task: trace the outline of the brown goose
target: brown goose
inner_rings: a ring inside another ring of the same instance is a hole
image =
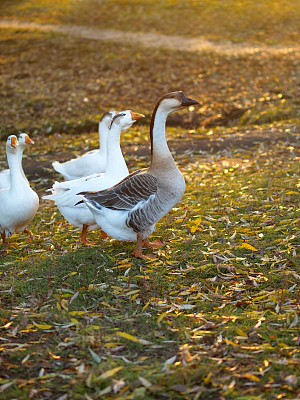
[[[183,176],[177,167],[167,145],[165,134],[166,119],[170,113],[178,111],[187,106],[199,104],[197,100],[187,98],[182,91],[168,93],[158,100],[153,112],[150,126],[151,148],[151,163],[149,168],[132,173],[120,182],[109,189],[92,192],[82,192],[78,193],[94,215],[96,221],[107,234],[118,240],[137,241],[133,256],[144,258],[142,251],[142,246],[151,247],[148,237],[154,231],[155,223],[168,213],[181,199],[185,190],[185,182]]]

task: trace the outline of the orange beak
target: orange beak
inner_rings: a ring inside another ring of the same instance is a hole
[[[31,139],[30,138],[28,135],[25,137],[25,143],[28,144],[34,144],[34,141]]]
[[[13,136],[11,139],[11,145],[12,147],[16,147],[18,144],[17,138]]]
[[[142,114],[141,114],[130,111],[132,119],[133,120],[137,120],[141,118],[146,117]]]

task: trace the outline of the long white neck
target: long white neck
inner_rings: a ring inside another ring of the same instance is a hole
[[[21,173],[19,166],[18,158],[18,154],[17,151],[7,151],[7,159],[10,171],[10,190],[16,190],[19,186],[20,184],[24,183],[24,180]]]
[[[128,169],[121,150],[120,143],[121,127],[116,123],[114,123],[108,133],[106,144],[107,144],[107,157],[105,174],[109,174],[110,176],[114,176],[121,173],[124,174],[129,174]]]
[[[107,121],[100,121],[99,126],[99,137],[100,147],[99,152],[100,150],[101,154],[106,155],[107,144],[107,140],[108,130]]]
[[[27,181],[27,179],[23,170],[22,164],[22,160],[24,148],[25,146],[20,144],[19,146],[18,153],[18,158],[19,168],[23,178]]]
[[[168,147],[165,134],[166,120],[169,114],[169,113],[159,107],[155,111],[152,117],[151,130],[150,134],[151,136],[151,168],[157,168],[160,164],[160,169],[163,165],[167,164],[171,165],[175,163]]]

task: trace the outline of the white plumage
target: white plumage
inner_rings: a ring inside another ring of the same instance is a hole
[[[6,144],[6,149],[7,157],[10,173],[9,187],[0,190],[0,231],[3,243],[7,243],[6,238],[12,235],[13,233],[24,232],[28,234],[32,237],[32,233],[27,228],[28,225],[34,217],[39,207],[39,200],[37,195],[30,187],[27,181],[23,177],[19,168],[18,155],[18,147],[19,145],[15,134],[8,137]]]
[[[86,236],[86,231],[99,228],[92,213],[87,206],[83,203],[77,206],[75,205],[81,200],[77,193],[82,190],[101,190],[112,186],[127,176],[129,172],[120,147],[120,136],[121,132],[131,127],[133,123],[144,115],[127,110],[115,115],[112,119],[109,129],[107,139],[107,153],[106,157],[107,161],[105,173],[99,174],[93,174],[87,177],[81,178],[74,180],[63,182],[56,182],[50,190],[53,193],[42,198],[54,201],[61,213],[70,223],[81,229],[81,239],[84,243],[88,243]]]
[[[27,144],[34,144],[34,141],[29,138],[28,134],[22,132],[19,136],[18,141],[19,145],[18,150],[18,157],[19,167],[22,175],[24,179],[28,182],[28,181],[24,173],[22,165],[22,159],[24,148],[25,148]],[[6,169],[0,172],[0,189],[8,188],[10,184],[10,169]]]
[[[109,111],[103,115],[99,123],[99,137],[100,145],[99,149],[90,151],[74,159],[61,163],[55,160],[52,164],[53,168],[63,176],[65,180],[71,180],[90,175],[94,173],[101,173],[105,171],[106,165],[106,141],[108,130],[108,128],[112,118],[116,113],[113,111]]]
[[[118,240],[137,241],[133,255],[143,258],[142,246],[151,246],[147,237],[153,232],[156,222],[169,212],[181,199],[185,190],[185,182],[183,176],[177,167],[167,145],[165,134],[165,126],[168,115],[190,105],[200,104],[195,100],[189,99],[181,92],[173,92],[165,95],[158,101],[153,111],[150,128],[151,146],[151,162],[150,167],[133,173],[111,188],[95,192],[83,191],[79,193],[83,198],[84,203],[88,206],[94,216],[96,221],[107,234]]]

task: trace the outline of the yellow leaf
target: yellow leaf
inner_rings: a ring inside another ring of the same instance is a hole
[[[205,384],[209,384],[211,381],[212,372],[210,371],[208,374],[203,380]]]
[[[103,301],[103,302],[100,303],[111,309],[115,309],[116,308],[107,303]]]
[[[160,314],[157,320],[157,324],[158,323],[167,315],[167,312],[163,312],[165,313]]]
[[[87,311],[73,311],[69,312],[69,315],[75,316],[76,315],[83,315],[87,313]]]
[[[198,227],[195,225],[191,227],[190,230],[191,233],[195,233],[196,232]]]
[[[64,299],[62,299],[61,302],[61,307],[65,309],[67,312],[68,310],[68,301]]]
[[[259,377],[256,376],[252,374],[246,374],[242,375],[242,377],[247,378],[253,381],[259,382],[260,381]]]
[[[129,296],[140,292],[140,290],[133,290],[127,293],[126,292],[126,296]]]
[[[104,347],[110,348],[114,348],[119,346],[122,344],[120,343],[112,342],[108,342],[104,344]]]
[[[142,310],[143,311],[149,306],[150,302],[149,300],[145,305]]]
[[[12,326],[13,321],[11,321],[9,322],[3,326],[1,327],[7,329],[11,324]]]
[[[129,340],[143,344],[149,344],[152,343],[148,341],[143,339],[140,339],[127,333],[119,331],[119,332],[116,333],[117,335]]]
[[[235,346],[237,346],[237,344],[227,339],[224,339],[224,341],[228,344]]]
[[[123,369],[122,365],[121,367],[117,367],[107,371],[101,374],[97,379],[97,380],[110,378],[111,377],[116,374],[116,373],[122,369]]]
[[[242,243],[242,244],[241,246],[247,249],[254,251],[258,251],[258,249],[257,249],[251,245],[247,243]]]
[[[244,337],[247,337],[247,333],[245,333],[242,329],[238,328],[237,327],[236,332],[237,334]]]
[[[52,327],[52,325],[44,324],[35,324],[34,322],[34,326],[40,329],[44,330],[51,329]]]
[[[61,306],[59,300],[57,303],[57,308],[60,312],[61,309]]]

